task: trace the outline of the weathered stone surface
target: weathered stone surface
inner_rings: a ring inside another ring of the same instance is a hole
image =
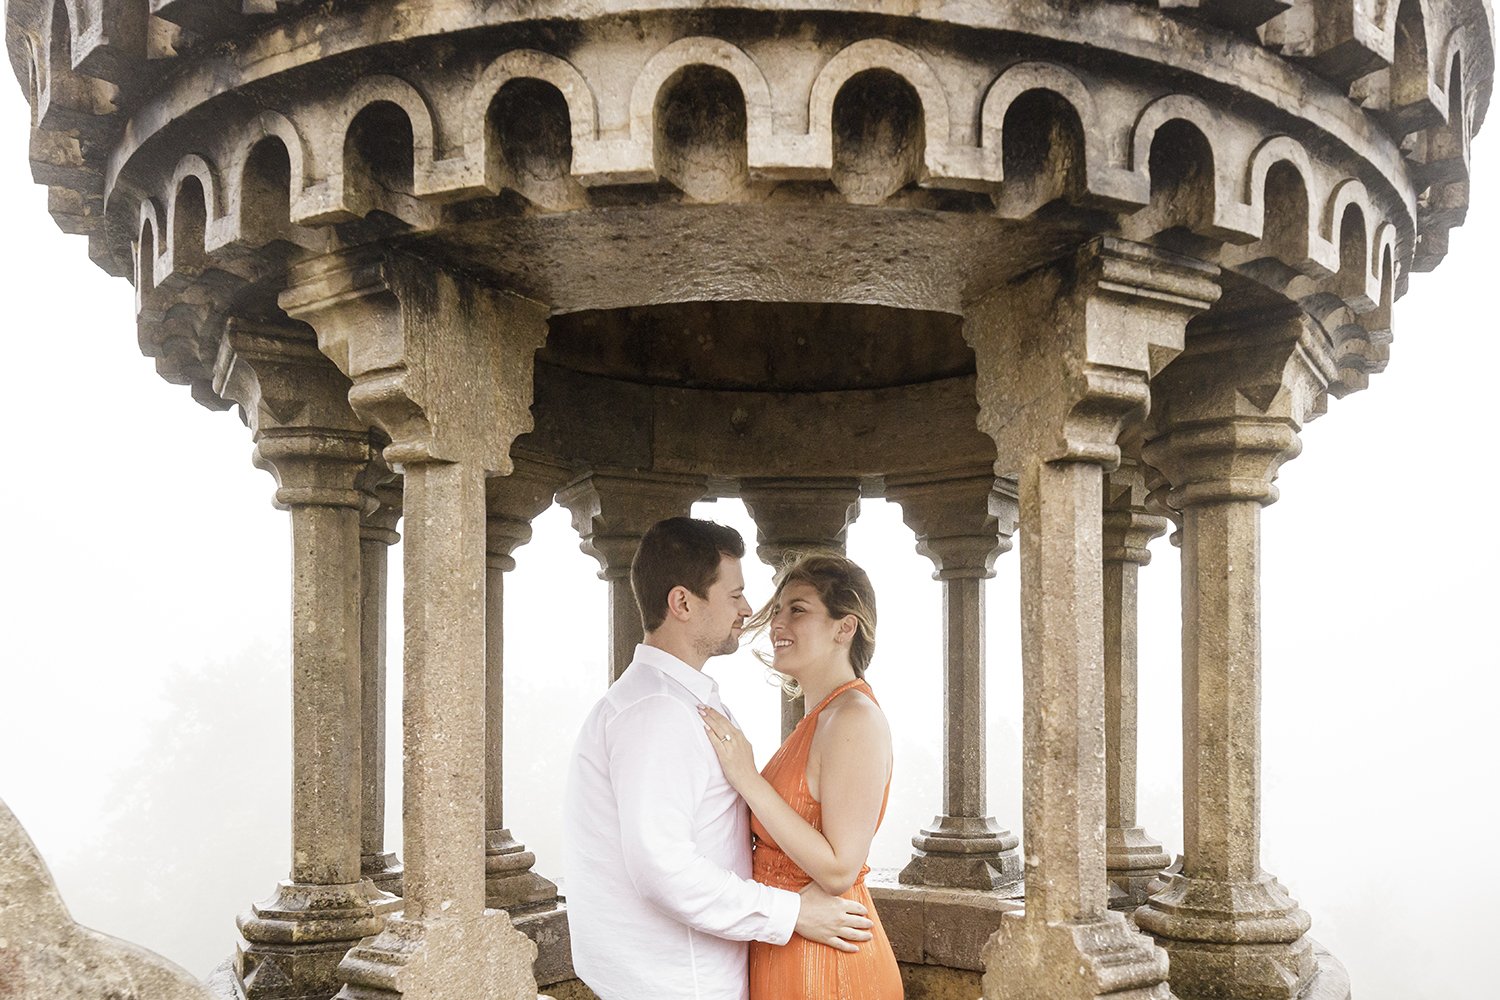
[[[184,970],[147,950],[74,923],[33,843],[7,806],[0,800],[0,995],[17,1000],[92,1000],[104,996],[126,1000],[211,1000],[212,994]]]

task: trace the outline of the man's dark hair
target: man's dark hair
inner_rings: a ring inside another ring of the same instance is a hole
[[[717,577],[722,556],[744,558],[745,542],[736,530],[714,522],[686,517],[674,517],[657,522],[643,536],[631,566],[631,585],[640,612],[644,630],[649,633],[662,625],[666,618],[668,596],[673,588],[682,586],[692,593],[704,599]]]

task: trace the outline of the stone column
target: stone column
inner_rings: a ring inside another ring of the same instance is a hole
[[[985,580],[992,578],[995,558],[1010,547],[1016,519],[1016,497],[1007,484],[1002,487],[988,468],[975,473],[960,473],[907,481],[886,480],[886,497],[901,504],[904,522],[916,533],[918,551],[932,560],[943,591],[944,778],[942,812],[911,841],[917,852],[898,877],[905,884],[993,890],[1017,887],[1023,877],[1018,838],[988,815],[986,804]]]
[[[1186,322],[1217,299],[1216,269],[1189,259],[1112,238],[1100,238],[1055,265],[1033,271],[976,302],[965,317],[964,332],[976,355],[980,426],[997,441],[997,473],[1020,469],[1022,646],[1025,704],[1023,755],[1026,902],[1024,916],[1007,915],[985,949],[984,995],[991,1000],[1088,1000],[1108,996],[1144,1000],[1168,998],[1166,954],[1108,907],[1105,854],[1102,499],[1104,471],[1118,465],[1120,428],[1145,412],[1148,380],[1181,349]]]
[[[599,577],[608,583],[610,623],[609,634],[609,683],[617,679],[632,662],[634,650],[643,637],[642,624],[629,579],[630,566],[643,535],[655,522],[669,517],[689,515],[692,503],[704,497],[707,485],[703,479],[611,470],[595,470],[576,479],[557,494],[557,500],[571,511],[574,528],[581,537],[581,548],[600,563]]]
[[[404,477],[404,575],[403,804],[404,910],[388,919],[383,931],[352,949],[340,965],[345,1000],[472,1000],[535,1000],[534,946],[502,912],[484,908],[486,477],[510,472],[509,449],[516,436],[530,429],[531,358],[546,336],[546,308],[450,274],[437,264],[404,255],[348,252],[318,258],[295,267],[280,305],[316,330],[319,348],[351,379],[350,404],[390,439],[383,458]]]
[[[237,957],[237,972],[249,1000],[331,996],[339,987],[338,963],[358,940],[379,930],[381,921],[370,905],[371,885],[361,881],[361,713],[359,512],[364,499],[355,482],[370,458],[368,429],[347,405],[348,380],[321,355],[305,328],[231,321],[226,325],[215,367],[215,391],[240,405],[255,441],[254,464],[271,472],[277,481],[275,505],[290,512],[292,535],[292,647],[293,807],[290,875],[269,899],[256,904],[237,921],[245,942]]]
[[[513,551],[531,539],[531,522],[551,505],[556,490],[568,479],[567,470],[538,460],[516,457],[511,475],[491,478],[487,485],[487,519],[485,730],[485,882],[486,906],[506,909],[512,913],[557,902],[557,885],[532,871],[536,858],[505,826],[503,808],[503,781],[504,575],[515,567]]]
[[[401,514],[402,505],[400,480],[378,457],[365,469],[359,485],[364,497],[360,523],[361,621],[362,775],[361,819],[362,837],[361,872],[380,891],[401,896],[402,867],[396,854],[385,850],[386,719],[388,549],[400,539],[395,529]]]
[[[778,571],[802,552],[821,549],[845,553],[847,530],[859,514],[860,486],[855,480],[807,480],[750,478],[741,480],[739,494],[757,527],[757,556],[760,561]],[[781,692],[781,737],[785,740],[805,714],[805,700],[800,694],[794,697]]]
[[[1302,994],[1318,971],[1308,932],[1310,918],[1260,864],[1260,510],[1278,497],[1273,481],[1281,464],[1299,453],[1299,427],[1322,406],[1327,385],[1337,375],[1320,328],[1296,314],[1198,333],[1152,391],[1158,402],[1143,456],[1172,483],[1170,503],[1182,513],[1184,796],[1184,857],[1182,870],[1135,912],[1138,925],[1153,934],[1170,955],[1172,989],[1183,1000],[1251,996],[1268,1000],[1290,1000]]]
[[[1103,578],[1106,783],[1106,863],[1111,884],[1118,893],[1111,905],[1130,910],[1145,900],[1149,885],[1171,861],[1161,845],[1136,823],[1137,727],[1137,599],[1138,569],[1150,562],[1149,541],[1166,530],[1168,520],[1146,510],[1146,472],[1137,459],[1125,458],[1120,467],[1106,476],[1103,521]]]

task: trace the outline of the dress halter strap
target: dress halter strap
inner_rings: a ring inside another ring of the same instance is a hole
[[[861,678],[856,678],[842,684],[831,692],[810,711],[806,713],[806,717],[810,718],[817,715],[829,704],[842,693],[858,686],[862,686],[865,693],[873,699],[873,693],[870,689],[868,683]]]

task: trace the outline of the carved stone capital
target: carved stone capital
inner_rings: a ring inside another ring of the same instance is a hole
[[[226,323],[214,366],[214,387],[221,397],[238,404],[255,441],[254,464],[272,473],[277,482],[275,505],[284,509],[296,506],[336,506],[361,508],[365,500],[356,487],[356,479],[370,458],[367,426],[354,414],[348,403],[349,382],[319,351],[305,328],[294,324],[271,324],[231,318]]]
[[[800,552],[818,549],[845,550],[848,526],[859,516],[860,488],[856,480],[780,479],[741,479],[739,493],[757,527],[757,557],[767,565],[778,569]]]
[[[402,515],[402,494],[401,477],[388,466],[380,455],[383,445],[377,440],[372,440],[371,451],[373,456],[357,478],[356,487],[364,497],[360,520],[362,540],[380,542],[386,545],[393,545],[401,538],[395,529]]]
[[[486,482],[487,538],[487,556],[494,566],[507,572],[514,568],[513,550],[529,541],[532,535],[531,522],[550,506],[557,491],[569,479],[569,471],[566,467],[538,457],[513,455],[513,467],[510,475],[490,477]]]
[[[1298,454],[1300,427],[1325,408],[1327,388],[1337,377],[1337,369],[1321,331],[1307,317],[1297,314],[1245,326],[1203,332],[1192,337],[1185,352],[1152,385],[1154,409],[1142,455],[1172,483],[1168,503],[1178,510],[1196,504],[1241,500],[1269,504],[1278,499],[1274,481],[1281,465]]]
[[[1017,506],[1014,485],[997,481],[989,469],[955,473],[951,478],[886,479],[886,497],[900,504],[904,523],[916,534],[918,552],[933,561],[936,579],[952,579],[961,577],[990,578],[997,555],[1009,550],[1016,526]]]
[[[964,319],[964,336],[976,353],[980,427],[997,441],[997,471],[1014,472],[1029,460],[1089,462],[1109,468],[1119,463],[1119,434],[1127,421],[1144,413],[1148,401],[1147,382],[1182,350],[1186,323],[1218,299],[1217,268],[1195,260],[1115,238],[1097,238],[1072,256],[1015,280],[972,306]]]
[[[1103,561],[1131,562],[1141,566],[1150,563],[1149,542],[1164,533],[1170,523],[1167,518],[1149,511],[1146,469],[1138,460],[1124,458],[1120,467],[1106,474],[1104,484],[1103,539]]]
[[[601,579],[623,579],[628,577],[630,564],[641,538],[654,523],[668,517],[686,515],[693,502],[705,496],[706,484],[702,478],[597,470],[584,475],[557,492],[557,500],[571,512],[573,526],[580,536],[582,550],[599,561]]]
[[[298,265],[279,301],[288,314],[313,326],[319,347],[353,383],[348,399],[357,413],[389,436],[385,459],[396,470],[411,462],[440,461],[473,463],[489,472],[510,471],[509,447],[517,436],[531,430],[532,358],[547,336],[547,310],[543,305],[483,285],[419,259],[395,253],[376,254],[349,252],[332,254]]]

